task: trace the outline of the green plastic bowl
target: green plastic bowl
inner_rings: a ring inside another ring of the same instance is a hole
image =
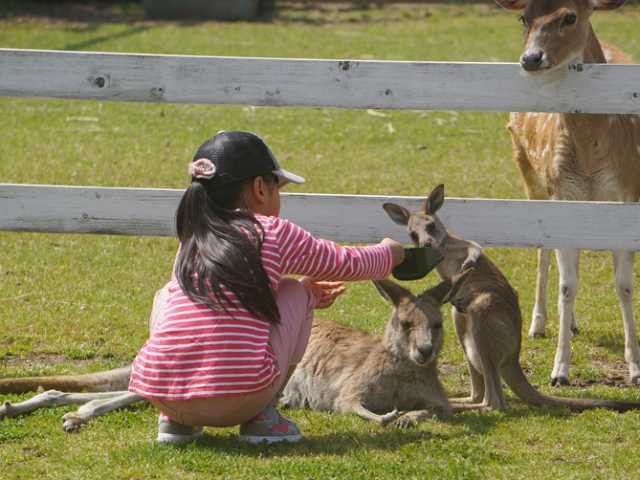
[[[438,251],[430,247],[412,247],[405,247],[405,260],[393,269],[392,274],[395,279],[405,281],[412,280],[416,280],[424,277],[436,267],[444,258]]]

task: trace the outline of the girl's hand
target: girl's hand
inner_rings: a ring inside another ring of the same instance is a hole
[[[333,304],[337,297],[346,291],[346,288],[343,282],[315,281],[311,278],[305,276],[301,281],[311,290],[316,300],[316,309],[320,309],[327,308]]]
[[[405,253],[404,246],[400,243],[390,238],[384,238],[379,244],[387,246],[391,249],[393,260],[393,267],[397,266],[404,261],[405,257]]]

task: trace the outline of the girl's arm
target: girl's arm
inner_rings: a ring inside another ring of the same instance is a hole
[[[397,264],[401,263],[404,257],[404,251],[401,244],[391,239],[386,239],[376,245],[360,247],[345,247],[331,241],[315,238],[308,232],[295,224],[283,219],[278,219],[276,239],[280,249],[283,274],[294,274],[305,275],[317,280],[361,280],[386,278]]]

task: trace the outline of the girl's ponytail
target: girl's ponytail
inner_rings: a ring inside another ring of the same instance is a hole
[[[176,225],[181,247],[176,264],[176,277],[184,293],[193,301],[204,303],[215,309],[227,309],[240,306],[271,323],[277,323],[280,317],[271,283],[262,263],[261,250],[264,233],[261,225],[250,211],[241,207],[244,181],[215,187],[210,179],[195,179],[183,195],[176,213]]]

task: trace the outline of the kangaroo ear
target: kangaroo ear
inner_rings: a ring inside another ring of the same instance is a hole
[[[627,0],[591,0],[591,3],[595,11],[596,10],[611,10],[616,9],[622,6]]]
[[[383,208],[392,220],[397,224],[404,226],[408,225],[408,221],[411,214],[407,209],[399,205],[392,203],[384,203]]]
[[[429,215],[433,215],[440,209],[444,202],[445,196],[444,189],[444,185],[440,184],[431,191],[424,203],[424,208],[425,214]]]
[[[498,5],[505,9],[510,10],[520,10],[525,8],[528,0],[495,0]]]
[[[403,298],[408,298],[412,296],[412,294],[409,290],[390,280],[374,280],[373,283],[380,294],[384,298],[395,306],[398,306],[400,302]]]

